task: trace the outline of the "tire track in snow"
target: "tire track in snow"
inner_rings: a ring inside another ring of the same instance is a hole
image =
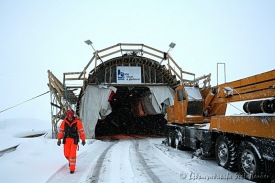
[[[133,140],[134,146],[134,148],[138,158],[139,158],[140,162],[147,174],[151,179],[154,183],[161,183],[161,182],[157,175],[154,173],[146,162],[146,161],[142,154],[140,153],[139,148],[139,142],[140,141],[136,140],[134,142]]]
[[[96,164],[94,168],[94,171],[92,171],[92,176],[90,177],[88,176],[90,180],[91,183],[97,183],[99,180],[100,172],[105,158],[108,152],[117,142],[114,143],[109,145],[110,146],[106,148],[108,149],[105,149],[103,153],[102,153],[98,159]]]
[[[120,139],[108,152],[104,160],[100,173],[100,178],[98,182],[111,182],[126,183],[130,182],[132,183],[147,182],[145,181],[139,181],[145,179],[140,175],[140,171],[136,170],[137,169],[136,165],[137,165],[136,161],[132,161],[131,156],[131,154],[135,154],[132,149],[132,144],[131,140]]]
[[[135,147],[137,151],[137,156],[139,156],[142,164],[144,164],[144,167],[149,176],[152,180],[154,182],[163,182],[167,183],[172,182],[195,182],[185,179],[183,178],[185,177],[181,177],[181,170],[179,170],[183,167],[178,166],[174,161],[163,154],[160,150],[156,148],[154,144],[149,141],[151,140],[145,139],[141,139],[136,142],[135,143]]]

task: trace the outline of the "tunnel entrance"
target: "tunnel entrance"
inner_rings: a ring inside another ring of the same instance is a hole
[[[164,127],[167,122],[162,113],[155,113],[151,111],[145,110],[143,106],[146,105],[141,99],[151,94],[149,87],[144,86],[140,87],[136,87],[118,86],[116,92],[110,100],[110,103],[112,110],[110,114],[103,118],[98,120],[95,130],[95,137],[99,138],[103,136],[118,135],[131,135],[160,136],[164,136]]]
[[[130,43],[119,43],[94,52],[92,57],[81,72],[67,72],[63,73],[63,83],[50,71],[48,69],[49,81],[49,86],[51,93],[51,112],[53,128],[52,129],[53,133],[57,138],[59,122],[65,118],[65,113],[67,109],[74,109],[79,117],[82,121],[85,130],[86,138],[90,139],[105,135],[119,134],[146,135],[163,135],[166,122],[166,107],[174,104],[174,89],[183,82],[192,83],[195,78],[195,74],[183,71],[175,61],[168,53],[144,44]],[[108,97],[113,90],[115,94],[109,101]],[[149,107],[144,110],[144,106]]]

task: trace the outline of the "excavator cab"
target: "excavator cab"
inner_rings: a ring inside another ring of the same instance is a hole
[[[176,87],[175,94],[174,105],[168,107],[168,112],[167,110],[168,116],[168,122],[173,121],[179,124],[190,123],[194,123],[203,122],[203,99],[200,92],[199,88],[194,86],[186,86],[182,85],[177,88]]]

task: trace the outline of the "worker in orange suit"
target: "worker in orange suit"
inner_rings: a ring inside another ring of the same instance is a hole
[[[75,170],[76,164],[76,151],[78,146],[79,138],[82,140],[82,144],[83,146],[86,144],[85,139],[85,135],[83,126],[81,120],[74,115],[74,111],[72,110],[68,110],[66,114],[66,118],[62,121],[58,134],[58,139],[57,144],[59,147],[61,143],[61,139],[63,139],[64,149],[64,155],[66,159],[67,159],[69,163],[70,173],[73,174]]]

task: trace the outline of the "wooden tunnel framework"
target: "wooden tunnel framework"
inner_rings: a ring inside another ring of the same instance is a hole
[[[210,87],[210,80],[211,74],[196,78],[194,73],[183,71],[170,55],[170,54],[143,44],[125,43],[119,43],[117,44],[94,52],[92,57],[88,63],[81,72],[67,72],[63,73],[63,83],[48,69],[48,77],[49,81],[48,86],[51,93],[51,117],[53,137],[57,137],[58,128],[57,127],[59,122],[64,119],[66,110],[73,109],[77,111],[80,104],[81,98],[87,85],[98,85],[103,84],[116,86],[116,66],[141,66],[141,77],[142,81],[140,85],[164,85],[169,86],[174,89],[175,88],[183,83],[193,85],[204,79],[202,88]],[[87,75],[87,71],[91,66],[94,62],[94,68]],[[185,76],[189,78],[191,77],[191,79],[186,79]],[[167,63],[163,65],[160,63]]]

